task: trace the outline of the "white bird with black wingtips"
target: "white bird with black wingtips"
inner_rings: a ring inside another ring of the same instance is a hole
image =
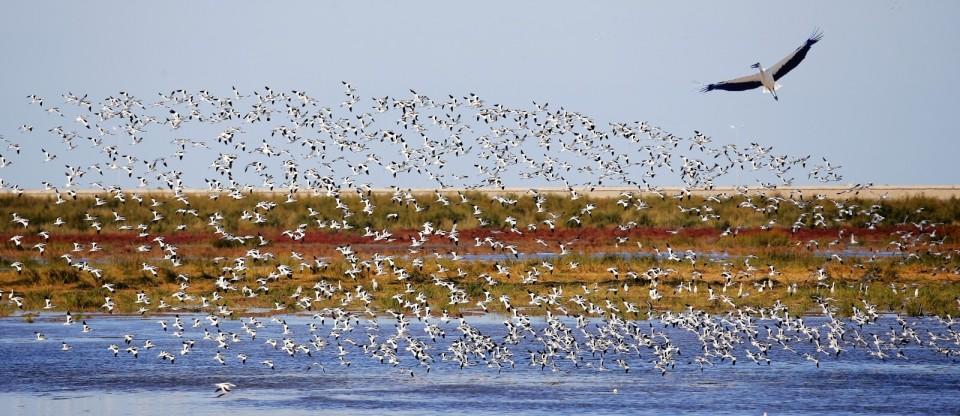
[[[806,40],[804,44],[769,68],[763,68],[759,62],[751,65],[751,68],[758,69],[760,72],[730,80],[708,84],[700,92],[707,92],[715,90],[738,91],[743,91],[762,87],[763,92],[770,92],[775,100],[779,100],[776,91],[779,87],[777,81],[799,65],[806,56],[811,47],[822,38],[822,33],[816,31]]]
[[[237,385],[227,382],[223,383],[219,383],[215,384],[216,388],[215,393],[220,393],[216,397],[218,398],[230,393],[231,389]]]

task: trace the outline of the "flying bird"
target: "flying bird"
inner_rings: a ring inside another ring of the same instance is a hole
[[[215,393],[218,393],[217,398],[224,396],[231,392],[231,388],[236,387],[236,385],[228,382],[224,382],[215,384],[216,388]]]
[[[816,31],[798,48],[775,64],[770,68],[764,69],[759,62],[751,65],[751,68],[758,69],[760,72],[726,81],[709,84],[700,91],[705,92],[716,90],[737,91],[743,91],[761,87],[764,92],[770,92],[775,100],[779,100],[776,91],[779,87],[777,81],[798,66],[806,56],[811,47],[822,38],[822,32]]]

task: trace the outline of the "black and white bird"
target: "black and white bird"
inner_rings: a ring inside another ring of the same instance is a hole
[[[230,393],[232,387],[236,387],[236,385],[228,382],[214,384],[216,387],[215,393],[218,393],[217,398],[221,397]]]
[[[777,81],[798,66],[806,56],[811,47],[823,37],[821,32],[815,31],[804,43],[794,51],[769,68],[763,68],[759,62],[750,66],[760,72],[726,81],[709,84],[702,88],[701,92],[707,92],[715,90],[738,91],[743,91],[762,87],[762,92],[770,92],[775,100],[779,100],[776,91],[780,86]]]

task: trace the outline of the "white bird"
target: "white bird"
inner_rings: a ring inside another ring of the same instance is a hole
[[[214,392],[219,393],[216,397],[218,398],[230,393],[231,389],[237,385],[227,382],[223,383],[219,383],[215,384],[216,390]]]
[[[770,92],[775,100],[779,100],[776,91],[779,86],[776,82],[800,64],[812,46],[822,38],[822,33],[816,31],[808,38],[804,44],[769,68],[765,70],[759,62],[750,66],[760,72],[730,80],[709,84],[700,91],[707,92],[714,90],[741,91],[762,87],[764,92]]]

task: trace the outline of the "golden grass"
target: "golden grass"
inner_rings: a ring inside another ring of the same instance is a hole
[[[484,262],[427,261],[422,271],[400,260],[397,265],[411,271],[411,277],[403,282],[389,276],[377,276],[368,269],[355,280],[342,277],[342,271],[349,265],[337,260],[326,272],[312,273],[307,270],[290,278],[283,277],[270,284],[270,291],[253,298],[244,297],[239,291],[223,292],[228,306],[240,310],[262,308],[273,309],[276,302],[287,306],[286,313],[297,310],[289,296],[299,285],[308,294],[314,284],[323,280],[351,291],[358,285],[371,292],[373,279],[377,280],[380,289],[373,293],[373,310],[398,309],[402,306],[390,297],[404,291],[410,283],[414,293],[404,294],[409,300],[422,291],[434,311],[448,310],[452,313],[477,310],[476,302],[483,299],[483,290],[489,290],[495,299],[507,294],[515,307],[529,307],[535,314],[539,308],[528,305],[529,293],[547,294],[553,287],[563,288],[565,308],[574,308],[567,300],[578,293],[599,306],[610,300],[623,311],[623,301],[660,310],[681,310],[688,305],[712,311],[724,311],[728,305],[707,299],[708,288],[731,297],[737,305],[767,308],[778,299],[795,311],[812,312],[815,296],[831,297],[840,305],[854,305],[862,298],[891,311],[906,313],[958,314],[956,297],[960,295],[960,276],[920,264],[901,264],[895,259],[880,260],[867,266],[827,264],[831,278],[822,285],[817,285],[814,271],[801,265],[787,265],[779,269],[780,275],[770,277],[765,271],[746,272],[742,264],[672,262],[643,259],[639,261],[619,259],[615,262],[578,256],[572,256],[554,262],[556,271],[549,273],[536,261],[513,261],[499,262],[512,270],[510,277],[498,275],[492,265]],[[162,312],[155,308],[162,298],[172,307],[167,310],[200,311],[199,300],[181,303],[170,296],[181,288],[173,272],[165,269],[157,277],[122,266],[102,265],[107,278],[98,281],[86,273],[70,274],[71,269],[34,265],[19,274],[8,270],[0,272],[0,287],[24,297],[27,311],[43,308],[45,298],[51,298],[58,309],[79,312],[103,312],[104,296],[111,296],[117,304],[117,313],[134,313],[139,305],[133,303],[138,291],[144,290],[152,300],[150,312]],[[190,277],[188,294],[212,298],[217,273],[209,267],[189,263],[176,271]],[[652,303],[649,296],[650,282],[643,278],[633,279],[626,276],[628,270],[641,274],[656,266],[667,272],[657,280],[662,299]],[[434,276],[452,282],[469,294],[469,304],[449,304],[448,291],[433,284]],[[253,265],[235,285],[257,288],[255,279],[269,274],[276,266]],[[337,299],[315,303],[313,309],[335,306],[358,310],[364,305],[358,301],[342,306]],[[535,284],[522,284],[520,277],[534,266],[543,272]],[[492,275],[499,283],[491,287],[478,277],[482,272]],[[757,286],[768,278],[774,281],[774,288],[760,291]],[[100,287],[104,280],[114,283],[118,291],[110,293]],[[504,311],[503,305],[497,300],[486,305],[492,311]],[[568,270],[564,264],[575,259],[582,262],[577,270]],[[7,314],[17,311],[6,302],[0,308],[0,312]],[[789,296],[785,288],[797,283],[799,293]],[[730,285],[724,289],[724,271],[734,276]],[[675,290],[682,282],[689,290],[696,286],[696,293]],[[616,279],[607,269],[615,266],[621,274]],[[466,273],[466,277],[457,277],[457,268]],[[441,265],[450,271],[438,273]]]
[[[871,230],[864,228],[867,216],[849,216],[838,222],[839,206],[827,201],[802,207],[787,202],[773,208],[764,196],[736,197],[718,203],[698,196],[687,199],[643,197],[647,209],[623,208],[615,198],[584,198],[574,201],[561,194],[548,194],[543,205],[559,217],[556,231],[547,230],[531,196],[521,193],[507,195],[516,205],[502,204],[481,193],[467,192],[470,203],[460,204],[458,195],[450,194],[451,205],[440,204],[431,193],[417,195],[418,212],[413,203],[392,201],[389,194],[371,194],[376,215],[365,215],[359,196],[346,194],[340,199],[352,210],[353,231],[318,231],[315,222],[342,218],[334,198],[300,195],[298,201],[287,204],[281,195],[252,195],[242,200],[192,195],[188,206],[166,195],[153,195],[162,205],[121,203],[109,195],[100,195],[107,203],[97,207],[91,195],[63,205],[53,205],[48,197],[0,195],[0,218],[10,218],[13,212],[32,220],[28,228],[0,221],[0,236],[24,235],[23,247],[0,244],[0,289],[24,297],[26,311],[40,309],[49,297],[60,311],[98,312],[107,295],[116,301],[118,314],[136,312],[135,295],[141,289],[152,298],[151,313],[162,298],[175,309],[199,311],[198,300],[181,303],[170,296],[180,290],[178,274],[189,276],[189,295],[212,297],[217,277],[231,273],[221,269],[253,248],[276,254],[279,259],[266,264],[251,263],[234,286],[258,288],[257,279],[269,275],[279,262],[299,270],[289,252],[328,258],[333,264],[318,274],[306,270],[270,283],[270,290],[250,299],[237,291],[225,292],[226,304],[241,311],[286,305],[285,313],[295,310],[290,295],[298,285],[306,291],[322,279],[351,291],[359,285],[371,292],[373,278],[380,286],[370,306],[377,311],[404,307],[391,297],[413,285],[409,298],[423,291],[434,311],[472,312],[486,289],[496,298],[507,294],[515,307],[531,307],[528,292],[544,294],[554,287],[563,288],[565,300],[578,293],[601,307],[609,300],[622,310],[624,301],[661,310],[680,310],[688,305],[714,311],[726,310],[727,304],[706,299],[709,288],[732,298],[737,305],[764,307],[779,299],[796,311],[810,312],[816,296],[832,297],[848,311],[861,297],[892,312],[958,314],[956,298],[960,295],[960,256],[943,255],[958,247],[960,199],[916,197],[883,200],[845,199],[843,205],[856,211],[875,205],[884,219]],[[559,242],[572,242],[573,254],[552,261],[556,269],[552,274],[536,260],[499,260],[512,271],[510,277],[498,275],[492,262],[437,260],[430,253],[489,254],[491,249],[474,247],[470,236],[491,237],[515,245],[521,252],[558,251]],[[890,241],[907,232],[917,233],[912,222],[923,219],[938,223],[938,238],[946,238],[933,254],[924,245],[905,251],[916,258],[847,258],[842,265],[806,248],[812,240],[823,248],[860,250],[862,254],[890,250]],[[367,269],[354,282],[342,274],[349,267],[333,249],[350,241],[366,260],[374,253],[398,255],[397,266],[412,272],[409,281],[401,282],[391,275],[375,276]],[[426,258],[424,270],[415,270],[407,251],[410,236],[426,222],[447,231],[456,223],[463,236],[459,246],[436,236],[420,255]],[[649,254],[654,246],[662,250],[669,244],[675,251],[725,252],[730,258],[713,260],[701,255],[696,264],[645,257],[626,258],[598,253]],[[222,243],[207,224],[213,212],[224,215],[223,227],[235,235],[264,235],[270,245]],[[74,241],[98,242],[103,251],[74,253],[76,258],[104,271],[101,280],[67,265],[59,255],[72,252]],[[159,235],[176,245],[185,265],[173,269],[151,239]],[[650,281],[625,277],[629,271],[642,275],[652,268],[671,269],[657,280],[662,299],[650,303]],[[452,282],[469,293],[469,304],[449,304],[446,290],[433,284],[434,276]],[[261,200],[276,202],[277,207],[265,213],[268,222],[256,225],[238,218]],[[397,243],[375,243],[361,235],[366,226],[394,231]],[[788,229],[803,213],[831,218],[829,228],[806,223],[795,233]],[[308,223],[308,243],[293,242],[279,233]],[[721,219],[705,221],[698,215],[680,212],[679,207],[710,207]],[[313,309],[331,306],[363,309],[359,300],[342,306],[338,299],[316,302]],[[43,239],[36,234],[44,230],[52,233],[43,256],[29,247]],[[118,230],[119,225],[132,225],[147,224],[149,237],[136,237],[136,230]],[[542,272],[537,283],[523,284],[520,277],[534,268]],[[816,284],[815,269],[825,267],[831,277],[824,286]],[[517,218],[522,235],[504,229],[506,216]],[[142,262],[162,267],[157,278],[142,272]],[[84,215],[98,216],[104,231],[93,231]],[[0,314],[16,313],[6,297],[0,305]],[[860,242],[854,247],[838,235],[855,233]],[[768,277],[774,281],[774,288],[760,291],[757,285]],[[478,276],[490,273],[499,283],[490,287]],[[118,292],[110,294],[100,286],[106,282],[114,283]],[[15,260],[24,263],[23,273],[16,273],[10,266]],[[503,305],[495,300],[487,305],[491,311],[503,311]],[[787,296],[786,285],[798,284],[797,294]],[[766,264],[773,264],[781,274],[769,276]],[[58,216],[67,222],[61,228],[50,225]],[[727,228],[739,228],[737,235],[720,236]],[[597,206],[589,215],[580,212],[588,203]],[[177,209],[196,209],[198,216],[178,213]],[[151,223],[154,210],[168,219]],[[142,243],[153,249],[142,254],[134,248]],[[723,292],[726,271],[734,280]],[[757,270],[748,270],[745,255],[755,255],[750,264]],[[617,225],[635,223],[634,229],[618,230]],[[226,260],[217,266],[209,261],[219,255]],[[580,225],[565,220],[574,215],[581,217]],[[580,263],[576,271],[566,268],[570,261]],[[674,290],[682,283],[696,292]],[[473,204],[481,208],[483,215],[473,216]],[[616,243],[615,236],[630,238],[625,244]],[[617,279],[607,269],[613,267],[620,271]],[[387,213],[399,213],[396,220],[387,219]],[[547,240],[549,247],[542,247],[535,239]],[[525,224],[537,224],[538,230],[526,229]],[[114,212],[127,220],[114,222]],[[771,231],[758,228],[773,223]],[[308,207],[319,214],[309,217]]]

